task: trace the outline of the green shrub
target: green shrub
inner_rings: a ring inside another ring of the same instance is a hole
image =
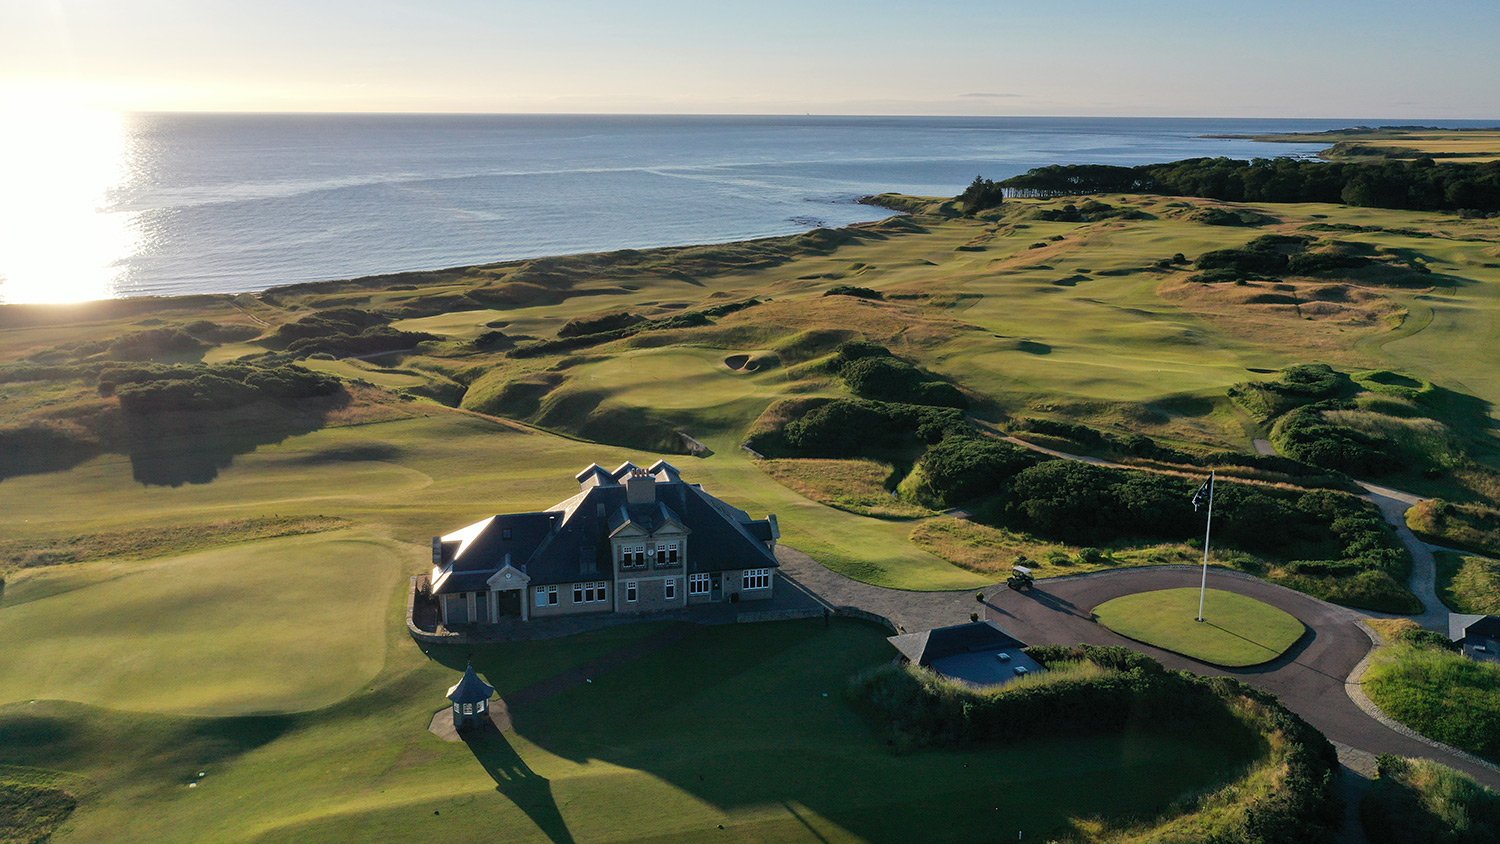
[[[879,291],[865,287],[850,285],[837,285],[824,292],[823,296],[834,296],[839,295],[872,300],[884,300],[884,295]]]
[[[317,312],[290,323],[280,325],[263,343],[272,349],[285,349],[300,340],[359,334],[368,329],[388,324],[390,319],[380,314],[353,308],[336,308]]]
[[[1386,754],[1378,757],[1378,778],[1361,799],[1359,808],[1361,821],[1368,839],[1374,844],[1484,844],[1500,840],[1500,794],[1482,786],[1466,775],[1426,759],[1409,759]]]
[[[149,329],[124,335],[111,342],[108,349],[108,356],[120,360],[148,360],[156,357],[197,353],[207,348],[207,344],[182,329],[161,327]]]
[[[1409,528],[1429,541],[1500,557],[1500,510],[1480,504],[1456,503],[1438,499],[1426,499],[1407,511],[1406,518]]]
[[[1273,429],[1271,438],[1277,449],[1286,455],[1308,464],[1342,472],[1356,472],[1362,475],[1379,475],[1402,469],[1402,462],[1395,456],[1391,441],[1383,436],[1327,421],[1321,411],[1335,408],[1330,403],[1320,403],[1296,408],[1282,416]]]
[[[621,311],[593,317],[580,317],[569,320],[558,332],[558,336],[564,338],[575,337],[627,328],[643,322],[644,318],[632,313]]]
[[[1335,749],[1321,734],[1282,706],[1275,697],[1228,678],[1203,678],[1184,672],[1170,672],[1146,656],[1120,647],[1032,647],[1026,652],[1049,669],[1047,673],[992,689],[977,689],[944,678],[925,669],[887,664],[860,674],[850,684],[851,701],[898,750],[963,746],[1031,737],[1110,732],[1141,725],[1173,730],[1185,722],[1219,734],[1263,735],[1268,753],[1242,779],[1195,799],[1186,812],[1149,827],[1109,836],[1121,840],[1208,840],[1224,842],[1313,842],[1330,840],[1340,818],[1332,787],[1338,764]]]
[[[142,414],[178,410],[213,410],[235,407],[259,400],[293,400],[334,394],[342,388],[337,378],[293,365],[266,367],[230,363],[224,364],[167,367],[157,366],[118,366],[102,369],[99,376],[100,395],[115,395],[126,413]]]
[[[837,457],[864,454],[877,454],[883,450],[907,448],[937,442],[950,434],[968,431],[969,426],[961,411],[955,409],[862,400],[837,400],[815,407],[800,418],[788,422],[782,431],[787,444],[807,456]]]
[[[998,439],[974,436],[949,436],[929,448],[919,462],[921,482],[913,493],[919,502],[936,509],[950,507],[971,499],[993,494],[1022,469],[1035,463],[1037,458],[1029,451]]]
[[[963,204],[965,212],[972,215],[988,209],[1002,206],[1004,201],[1004,190],[999,183],[977,175],[971,184],[956,198]]]

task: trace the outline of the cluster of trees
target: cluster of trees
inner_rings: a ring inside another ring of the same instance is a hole
[[[1172,163],[1133,166],[1097,165],[1049,165],[1005,180],[999,184],[1014,194],[1045,197],[1103,193],[1145,193],[1201,197],[1240,202],[1329,202],[1360,206],[1420,210],[1475,210],[1485,212],[1500,211],[1500,162],[1438,165],[1431,159],[1374,163],[1333,163],[1285,158],[1242,160],[1223,158],[1195,158]]]
[[[147,365],[106,367],[100,371],[98,386],[101,395],[117,397],[122,408],[128,413],[141,414],[165,411],[214,410],[236,407],[262,400],[293,400],[334,394],[341,390],[339,379],[294,365],[268,367],[229,363],[210,365],[176,366]]]
[[[1005,190],[1001,183],[976,175],[975,180],[956,198],[963,204],[965,212],[972,215],[985,210],[1002,206],[1005,198]]]
[[[1301,235],[1270,234],[1254,239],[1243,247],[1217,250],[1203,253],[1194,264],[1201,272],[1193,280],[1206,282],[1233,281],[1238,279],[1288,275],[1297,276],[1318,276],[1358,269],[1382,263],[1370,254],[1373,250],[1368,245],[1349,242],[1335,242],[1327,244],[1315,251],[1309,251],[1313,238]],[[1420,275],[1430,274],[1430,269],[1421,263],[1407,262],[1401,267],[1406,271]]]
[[[1068,203],[1057,209],[1041,209],[1036,212],[1035,218],[1044,221],[1081,223],[1086,222],[1096,222],[1106,219],[1116,218],[1129,219],[1145,219],[1150,216],[1136,209],[1124,209],[1091,199],[1078,204]]]
[[[1176,840],[1253,841],[1279,843],[1331,841],[1341,819],[1333,788],[1338,765],[1335,749],[1327,739],[1270,695],[1231,678],[1203,678],[1186,672],[1169,671],[1150,658],[1125,648],[1079,645],[1029,648],[1027,653],[1044,665],[1060,669],[1058,674],[986,691],[950,681],[925,669],[886,664],[856,676],[849,687],[850,700],[899,750],[969,746],[976,742],[1009,741],[1042,735],[1108,733],[1144,723],[1165,730],[1187,722],[1218,736],[1250,733],[1263,737],[1270,750],[1257,771],[1235,785],[1236,810],[1181,817],[1184,829],[1174,829],[1173,819],[1148,832],[1146,837]],[[1069,675],[1063,666],[1080,664],[1095,668]]]

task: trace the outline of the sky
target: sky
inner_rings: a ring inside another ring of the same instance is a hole
[[[1316,0],[1312,2],[1221,0],[1053,0],[1049,2],[778,0],[616,0],[0,0],[0,97],[120,110],[165,111],[243,111],[908,114],[1500,119],[1500,3],[1495,0]]]

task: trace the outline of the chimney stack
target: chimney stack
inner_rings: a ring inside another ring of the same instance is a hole
[[[441,567],[443,563],[442,544],[441,537],[435,535],[432,539],[432,563],[434,567]]]
[[[638,468],[631,471],[626,482],[627,492],[627,502],[631,505],[652,504],[656,503],[656,479],[644,470]]]

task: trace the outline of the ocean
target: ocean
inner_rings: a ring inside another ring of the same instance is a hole
[[[886,191],[953,196],[978,174],[997,179],[1050,163],[1138,164],[1201,156],[1259,157],[1313,154],[1323,146],[1202,138],[1206,134],[1317,130],[1381,121],[1224,119],[438,115],[309,115],[93,114],[84,119],[50,118],[10,129],[0,170],[9,187],[0,194],[0,301],[17,302],[256,290],[282,284],[596,250],[731,241],[876,219],[890,213],[854,202],[859,196]]]

